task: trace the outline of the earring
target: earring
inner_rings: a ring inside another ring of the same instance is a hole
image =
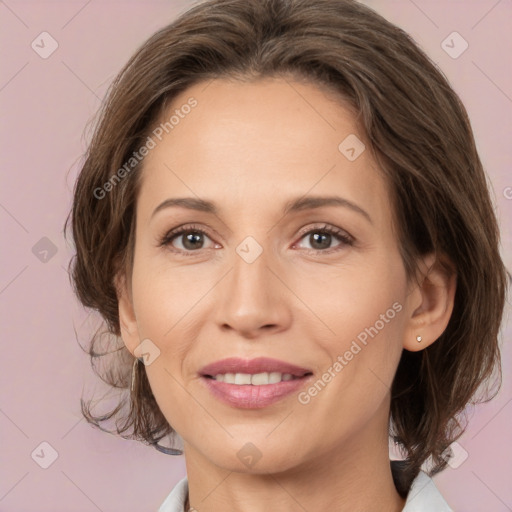
[[[136,386],[136,383],[138,379],[137,374],[137,367],[139,362],[143,362],[143,358],[141,357],[139,358],[135,358],[134,363],[132,367],[131,384],[131,392],[133,393]]]
[[[143,363],[143,357],[135,358],[132,368],[131,385],[131,389],[132,395],[138,383],[138,364],[139,362]],[[170,455],[183,455],[183,451],[179,449],[171,448],[160,445],[156,441],[151,443],[150,443],[155,449],[165,454]]]
[[[417,342],[420,343],[422,342],[422,338],[421,336],[417,336],[416,339]]]

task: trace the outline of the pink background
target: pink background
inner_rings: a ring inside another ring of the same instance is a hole
[[[86,126],[96,112],[110,82],[133,52],[145,39],[192,4],[185,1],[9,1],[0,3],[1,55],[0,99],[2,111],[2,185],[0,193],[0,222],[2,237],[2,264],[0,268],[0,312],[2,320],[2,336],[0,424],[0,511],[154,511],[178,480],[185,476],[184,458],[167,456],[136,442],[120,439],[92,428],[81,418],[79,399],[83,391],[102,390],[90,367],[89,361],[76,342],[74,328],[84,344],[92,323],[73,298],[66,269],[71,252],[62,235],[62,226],[71,203],[71,193],[87,138]],[[443,70],[469,110],[482,160],[490,176],[503,237],[503,254],[508,268],[512,270],[512,188],[511,128],[512,120],[512,35],[512,1],[504,0],[441,1],[437,0],[366,0],[368,4],[410,33]],[[512,445],[511,327],[503,324],[504,383],[496,400],[470,410],[470,426],[459,442],[469,455],[458,468],[448,468],[434,480],[455,511],[512,511]],[[43,30],[49,32],[60,46],[48,59],[42,59],[30,46]],[[470,46],[459,58],[453,60],[440,45],[451,32],[458,31]],[[57,460],[45,470],[30,457],[44,440],[59,454]],[[31,250],[36,244],[49,252],[44,263]]]

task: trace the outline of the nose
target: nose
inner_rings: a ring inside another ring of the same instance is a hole
[[[216,321],[222,331],[233,331],[248,339],[252,339],[288,329],[292,319],[292,313],[290,305],[292,294],[284,284],[285,278],[271,254],[269,249],[265,250],[253,261],[247,260],[235,253],[233,259],[233,266],[231,270],[218,286],[218,306],[216,310]]]

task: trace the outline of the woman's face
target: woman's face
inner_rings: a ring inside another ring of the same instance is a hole
[[[141,341],[150,363],[145,369],[160,409],[185,442],[185,453],[225,469],[258,472],[286,470],[337,450],[356,452],[387,443],[390,386],[401,354],[409,315],[414,308],[392,223],[391,202],[385,183],[370,154],[364,136],[350,111],[316,85],[272,78],[245,84],[219,79],[191,87],[176,98],[165,120],[177,115],[167,127],[151,134],[155,145],[144,159],[143,178],[137,204],[136,237],[130,303],[121,303],[123,337],[132,354]],[[275,365],[244,367],[242,363],[206,371],[205,366],[229,358],[250,360],[263,357],[279,360]],[[292,380],[282,380],[280,373],[294,373],[284,363],[302,368]],[[231,383],[203,375],[239,373]],[[180,204],[170,204],[178,198],[188,198]]]

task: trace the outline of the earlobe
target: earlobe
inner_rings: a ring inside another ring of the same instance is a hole
[[[453,311],[456,287],[456,272],[451,263],[445,261],[441,262],[435,254],[429,254],[420,262],[417,282],[411,296],[416,298],[416,303],[412,310],[405,332],[403,345],[406,350],[417,351],[424,349],[433,343],[440,337],[447,327]]]
[[[129,351],[133,354],[136,347],[140,344],[137,324],[130,291],[130,285],[127,280],[125,274],[116,276],[115,282],[118,300],[118,310],[121,334],[124,343]]]

